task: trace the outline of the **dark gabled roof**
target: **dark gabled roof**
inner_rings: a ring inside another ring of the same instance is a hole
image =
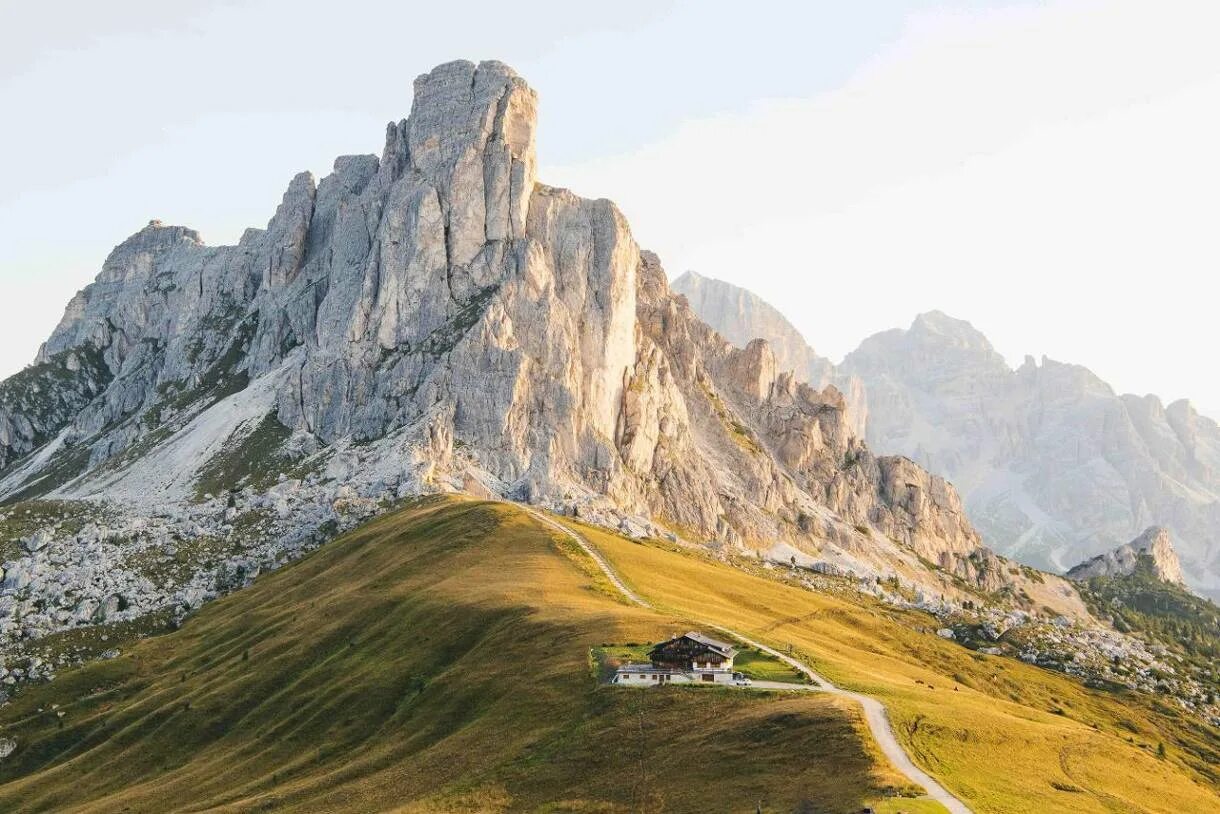
[[[729,644],[719,640],[714,639],[698,632],[693,631],[685,634],[685,638],[688,638],[698,642],[720,653],[726,657],[736,655],[736,650]]]
[[[683,639],[688,639],[698,643],[711,650],[718,653],[726,658],[733,658],[737,652],[734,647],[727,643],[710,637],[696,631],[692,631],[683,635],[659,644],[653,648],[653,652],[673,642]]]

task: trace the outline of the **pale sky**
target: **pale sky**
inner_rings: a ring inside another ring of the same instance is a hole
[[[0,376],[27,364],[74,292],[92,279],[109,249],[153,218],[195,227],[209,243],[234,242],[246,226],[266,224],[291,176],[303,168],[324,176],[337,154],[381,151],[385,122],[407,115],[414,76],[449,58],[500,59],[514,66],[540,93],[540,178],[621,205],[642,245],[658,251],[672,277],[688,269],[750,287],[782,309],[820,352],[837,360],[872,332],[909,324],[916,312],[937,308],[975,323],[1014,364],[1026,353],[1086,364],[1121,391],[1187,398],[1220,417],[1220,382],[1213,359],[1220,250],[1220,6],[1213,0],[1006,2],[912,0],[744,4],[737,2],[496,3],[253,2],[124,0],[32,3],[0,0],[0,147],[6,162],[0,205]]]

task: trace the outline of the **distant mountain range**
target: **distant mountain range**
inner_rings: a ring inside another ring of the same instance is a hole
[[[857,410],[866,417],[864,434],[870,446],[882,452],[905,455],[956,484],[970,516],[989,547],[1031,565],[1061,572],[1129,541],[1150,525],[1164,526],[1173,535],[1187,581],[1197,590],[1220,596],[1220,427],[1183,400],[1165,406],[1156,396],[1120,395],[1087,368],[1043,358],[1012,369],[984,336],[970,324],[935,311],[917,316],[910,328],[890,330],[868,338],[837,367],[814,353],[780,312],[741,287],[687,273],[673,282],[674,291],[685,294],[698,314],[733,342],[759,336],[782,346],[795,371],[813,381],[863,389]]]

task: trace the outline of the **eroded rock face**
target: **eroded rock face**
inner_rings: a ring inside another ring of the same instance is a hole
[[[735,346],[744,347],[757,338],[766,339],[781,369],[796,372],[800,378],[819,388],[830,382],[834,372],[830,361],[818,355],[805,339],[778,310],[748,290],[688,270],[671,282],[672,291],[686,297],[696,314]]]
[[[294,178],[266,229],[248,231],[237,246],[208,247],[190,230],[153,223],[114,250],[95,283],[76,296],[39,358],[94,354],[107,373],[53,421],[60,450],[19,461],[0,474],[0,493],[12,495],[72,453],[88,462],[50,485],[57,496],[106,498],[149,508],[209,498],[195,494],[206,470],[212,489],[248,488],[249,476],[211,463],[253,435],[261,439],[249,457],[275,456],[291,446],[319,463],[307,482],[323,506],[343,503],[338,484],[366,496],[460,489],[532,501],[657,532],[668,526],[699,542],[771,551],[781,544],[805,551],[840,572],[926,578],[951,592],[949,581],[920,564],[928,559],[953,572],[980,545],[951,486],[904,458],[876,458],[856,433],[842,392],[800,382],[761,340],[737,349],[699,319],[684,298],[672,294],[658,258],[638,248],[618,208],[535,181],[535,94],[503,64],[455,62],[417,78],[411,115],[388,126],[383,156],[343,156],[319,183],[306,173]],[[29,440],[2,447],[11,459],[34,449]],[[270,415],[272,434],[256,435]],[[104,595],[90,613],[107,612]]]
[[[699,314],[729,340],[743,347],[755,336],[772,341],[781,368],[795,369],[799,378],[816,384],[854,382],[867,396],[866,430],[859,430],[873,449],[906,455],[928,470],[948,478],[960,489],[971,520],[991,547],[1034,566],[1061,571],[1084,558],[1112,549],[1152,523],[1162,524],[1173,532],[1193,587],[1220,595],[1220,427],[1181,400],[1165,406],[1154,396],[1116,395],[1108,385],[1082,366],[1029,358],[1014,371],[972,325],[935,311],[918,316],[909,329],[885,331],[864,341],[837,369],[815,356],[784,317],[748,290],[688,273],[674,282]]]
[[[1067,574],[1069,578],[1083,581],[1096,577],[1125,576],[1134,573],[1141,557],[1149,557],[1155,576],[1163,581],[1181,585],[1185,584],[1182,569],[1168,530],[1155,526],[1149,528],[1129,543],[1091,559],[1071,569]]]
[[[868,441],[879,449],[899,451],[952,480],[963,491],[968,509],[987,541],[1001,552],[1037,566],[1059,570],[1118,546],[1152,524],[1171,530],[1194,587],[1220,591],[1220,426],[1198,414],[1184,401],[1165,406],[1154,396],[1119,395],[1086,368],[1045,359],[1027,361],[1013,371],[982,334],[966,323],[938,313],[922,314],[908,330],[890,331],[870,338],[844,360],[843,369],[865,381],[870,405]]]
[[[841,374],[829,360],[817,354],[804,337],[780,312],[764,300],[748,290],[723,281],[703,276],[693,271],[687,271],[671,282],[671,290],[686,297],[695,313],[735,346],[745,347],[754,339],[765,339],[771,347],[779,370],[792,372],[818,390],[832,384],[843,393],[851,425],[857,434],[863,436],[867,417],[867,401],[862,382],[857,378]]]

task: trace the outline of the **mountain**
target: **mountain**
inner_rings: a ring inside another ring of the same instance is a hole
[[[735,346],[744,347],[755,338],[764,338],[769,343],[780,370],[797,372],[799,378],[819,389],[833,385],[844,394],[850,424],[857,435],[863,435],[866,424],[867,406],[862,384],[858,378],[841,375],[830,360],[818,355],[796,328],[775,308],[747,290],[719,280],[705,277],[693,271],[686,271],[670,283],[671,291],[685,297],[696,314]]]
[[[960,491],[968,513],[986,543],[1004,555],[1041,568],[1063,571],[1076,563],[1119,546],[1152,524],[1166,527],[1177,542],[1186,577],[1194,588],[1220,596],[1220,427],[1182,400],[1165,406],[1154,396],[1117,395],[1106,383],[1082,366],[1029,358],[1015,371],[974,326],[937,311],[919,315],[908,330],[889,330],[868,338],[829,375],[821,365],[816,377],[860,381],[867,401],[865,438],[872,449],[909,456],[927,470],[949,479]],[[700,279],[697,285],[681,284],[694,292],[692,307],[717,330],[744,343],[755,336],[791,345],[794,328],[758,297],[729,283]],[[739,316],[745,319],[747,337],[737,334]]]
[[[672,292],[685,296],[697,315],[719,331],[731,343],[744,348],[752,339],[765,337],[781,369],[799,372],[804,380],[820,388],[831,382],[834,372],[833,363],[817,354],[804,338],[778,310],[750,292],[719,280],[705,277],[693,271],[687,271],[670,283]]]
[[[615,205],[544,185],[535,178],[535,93],[499,62],[450,62],[418,78],[409,117],[389,125],[381,156],[342,156],[323,180],[294,177],[266,229],[249,229],[235,246],[209,247],[195,231],[154,221],[118,246],[75,299],[31,366],[0,386],[0,807],[22,810],[695,811],[721,800],[731,809],[799,810],[908,807],[890,795],[919,793],[904,779],[932,771],[981,811],[1205,808],[1215,800],[1215,675],[1208,663],[1182,663],[1097,621],[1076,583],[1005,560],[983,546],[953,486],[903,456],[877,456],[856,432],[842,391],[801,382],[761,339],[736,348],[671,291],[658,258],[638,247]],[[744,630],[786,658],[822,665],[846,693],[678,687],[632,696],[598,686],[607,656],[629,655],[675,630]],[[882,758],[902,753],[925,767],[916,772]],[[624,583],[652,604],[631,604]]]
[[[1185,581],[1179,561],[1168,531],[1160,527],[1150,527],[1134,540],[1111,551],[1093,558],[1074,567],[1067,572],[1069,579],[1086,580],[1097,577],[1126,576],[1134,573],[1141,559],[1147,557],[1152,574],[1157,580],[1172,584],[1183,585]]]
[[[1081,594],[1098,619],[1109,619],[1116,629],[1139,637],[1162,652],[1171,653],[1176,663],[1175,671],[1213,673],[1220,655],[1220,610],[1214,602],[1196,595],[1186,588],[1178,559],[1168,532],[1164,528],[1152,527],[1130,543],[1080,564],[1068,572],[1068,577],[1082,582]]]
[[[152,222],[114,249],[94,282],[75,296],[32,366],[0,386],[0,497],[11,505],[39,498],[0,517],[13,536],[41,542],[9,550],[0,587],[0,644],[96,621],[134,618],[166,608],[189,609],[311,549],[405,495],[460,490],[531,502],[645,535],[680,537],[716,550],[751,550],[780,561],[873,579],[898,578],[944,598],[1008,588],[1026,604],[1078,616],[1086,611],[1069,585],[1033,579],[983,549],[952,485],[902,457],[877,457],[853,431],[845,399],[833,386],[818,391],[782,369],[765,341],[738,348],[710,329],[669,286],[657,257],[639,248],[615,205],[544,185],[535,179],[536,96],[523,80],[500,62],[453,62],[418,77],[410,117],[388,126],[382,156],[344,156],[318,184],[307,172],[293,178],[266,230],[249,229],[235,246],[208,247],[192,229]]]
[[[971,516],[987,540],[1001,552],[1038,566],[1063,570],[1084,559],[1113,549],[1152,524],[1165,527],[1173,536],[1188,580],[1201,590],[1220,590],[1220,427],[1181,400],[1166,407],[1154,396],[1119,395],[1088,369],[1043,358],[1039,364],[1029,357],[1014,371],[970,323],[935,312],[918,316],[910,328],[871,336],[843,360],[842,369],[864,380],[871,409],[867,438],[878,449],[904,452],[960,486]]]

